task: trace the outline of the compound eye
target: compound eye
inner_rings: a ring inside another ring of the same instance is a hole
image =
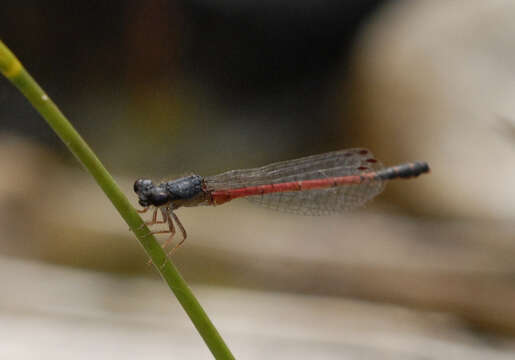
[[[135,181],[134,186],[134,191],[135,193],[139,193],[149,189],[149,188],[153,187],[153,184],[151,180],[147,179],[139,179]]]
[[[139,179],[135,181],[133,188],[135,193],[138,193],[141,188],[143,179]]]

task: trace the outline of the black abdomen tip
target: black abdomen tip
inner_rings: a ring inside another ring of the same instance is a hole
[[[398,178],[406,178],[415,177],[421,174],[431,171],[427,162],[414,162],[391,167],[381,170],[376,173],[376,177],[382,180],[388,180]]]

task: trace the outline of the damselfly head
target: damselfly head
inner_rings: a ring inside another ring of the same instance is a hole
[[[139,199],[139,204],[144,207],[151,206],[149,205],[160,206],[165,204],[169,201],[169,197],[165,187],[161,184],[156,186],[153,183],[150,179],[138,179],[134,184],[134,192],[138,195]]]

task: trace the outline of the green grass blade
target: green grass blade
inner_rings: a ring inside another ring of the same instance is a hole
[[[150,231],[144,224],[142,219],[131,205],[114,180],[87,144],[58,108],[26,70],[10,50],[0,40],[0,72],[15,86],[19,89],[41,115],[79,161],[94,178],[134,233],[152,260],[160,274],[173,292],[216,359],[233,359],[233,356],[211,321],[174,265],[170,262],[162,248],[152,235],[148,235]]]

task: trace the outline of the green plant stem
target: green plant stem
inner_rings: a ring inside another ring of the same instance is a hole
[[[53,102],[25,69],[19,61],[1,40],[0,43],[0,72],[15,86],[21,91],[79,161],[94,178],[134,233],[152,260],[160,274],[173,292],[216,359],[235,359],[211,321],[176,268],[169,260],[161,247],[153,235],[149,235],[150,231],[136,211],[131,205],[114,180],[87,144]]]

